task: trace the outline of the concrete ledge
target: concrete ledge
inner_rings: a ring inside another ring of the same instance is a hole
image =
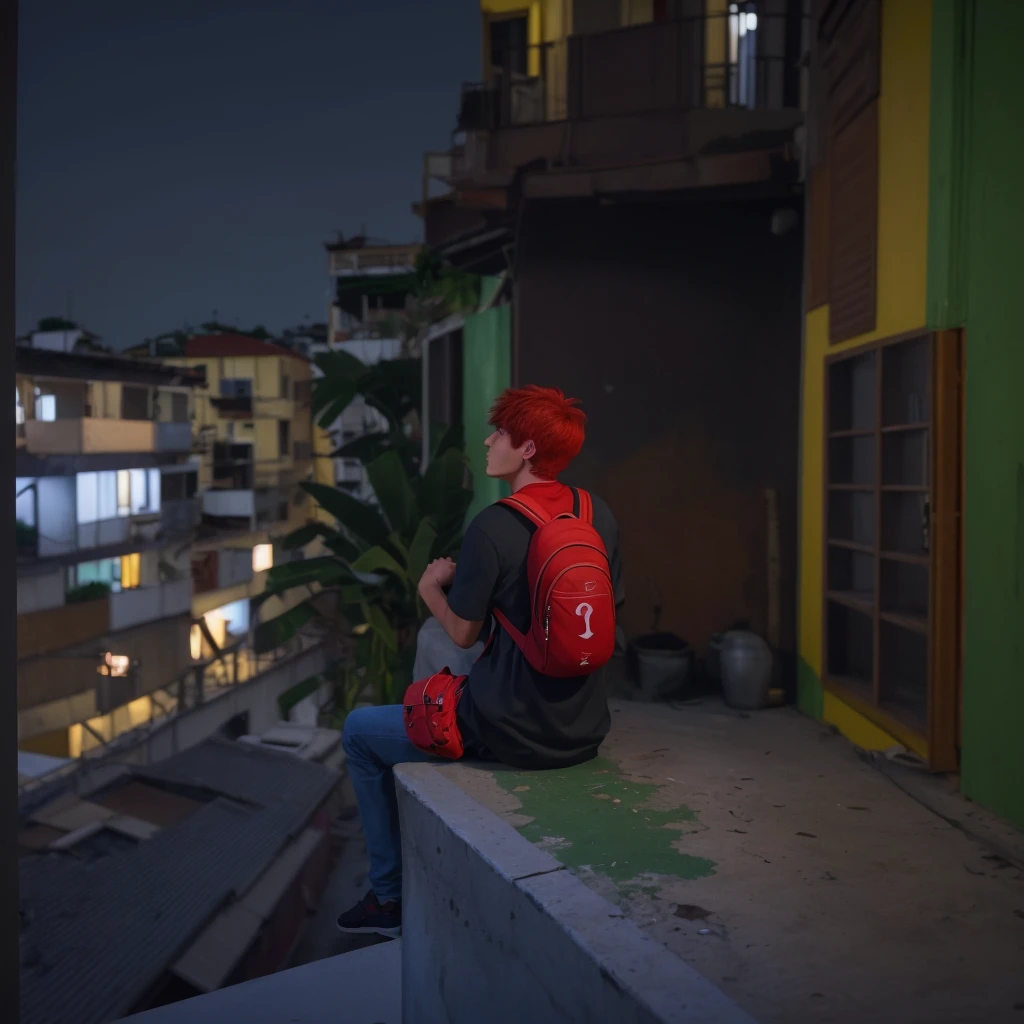
[[[403,1024],[465,1024],[485,1019],[491,1024],[580,1024],[752,1024],[754,1020],[703,977],[624,917],[621,911],[585,886],[558,862],[477,803],[428,764],[410,764],[395,769],[403,836],[404,890],[402,956]]]
[[[224,1024],[231,1022],[250,1024],[400,1024],[402,1019],[399,985],[401,941],[382,943],[318,961],[125,1018],[125,1024]]]

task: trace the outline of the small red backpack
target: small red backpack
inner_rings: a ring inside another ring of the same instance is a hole
[[[531,624],[527,634],[520,633],[498,609],[493,612],[535,671],[552,678],[582,677],[605,665],[614,654],[616,626],[615,601],[606,546],[592,524],[593,506],[589,493],[573,488],[573,511],[552,516],[521,492],[501,501],[536,525],[527,556],[527,574],[531,605]]]

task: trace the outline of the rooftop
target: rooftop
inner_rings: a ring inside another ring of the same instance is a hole
[[[1009,1020],[1024,999],[1020,966],[1024,952],[1024,840],[1008,826],[983,823],[984,812],[955,794],[942,795],[943,782],[913,768],[867,762],[846,739],[788,707],[747,713],[730,710],[716,698],[671,705],[613,701],[613,727],[598,759],[564,771],[528,772],[466,762],[435,769],[555,858],[593,890],[620,907],[643,931],[709,980],[763,1024],[920,1020],[943,1022]]]
[[[205,374],[191,369],[144,362],[124,356],[99,353],[70,352],[36,348],[20,343],[16,348],[16,373],[41,377],[103,381],[115,381],[155,386],[200,387],[205,386]]]
[[[185,342],[183,356],[200,358],[211,357],[264,357],[268,356],[291,357],[308,364],[308,359],[292,349],[267,341],[245,335],[225,333],[192,337]]]
[[[20,865],[21,905],[21,1019],[24,1024],[100,1024],[130,1012],[197,941],[225,907],[237,905],[260,882],[283,852],[305,842],[308,822],[336,784],[337,772],[289,755],[214,738],[160,763],[134,768],[111,789],[94,794],[88,799],[64,798],[36,812],[23,832],[52,839],[45,851],[24,857]],[[101,831],[117,835],[98,847],[95,840]],[[87,850],[75,843],[76,834],[89,841]]]

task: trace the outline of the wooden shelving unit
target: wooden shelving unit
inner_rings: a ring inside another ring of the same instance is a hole
[[[932,479],[933,335],[923,335],[876,345],[836,357],[828,363],[827,402],[824,648],[826,683],[854,699],[858,707],[884,727],[898,723],[907,744],[927,757],[930,692],[932,563],[931,540]]]

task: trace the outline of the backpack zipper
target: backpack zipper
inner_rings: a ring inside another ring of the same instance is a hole
[[[535,592],[531,603],[534,616],[538,615],[540,610],[540,585],[549,564],[556,555],[565,548],[552,553],[538,571]],[[595,545],[585,544],[572,544],[565,547],[581,548],[598,552],[603,555],[607,561],[607,554]],[[598,566],[587,563],[577,563],[568,567],[558,574],[555,581],[569,569],[580,567],[589,567],[604,571]]]
[[[555,578],[548,589],[548,600],[545,611],[545,642],[549,641],[550,613],[551,609],[550,596],[559,579],[566,573],[574,569],[581,568],[592,568],[596,570],[607,578],[611,587],[611,579],[609,574],[600,567],[589,563],[575,563],[562,570]]]

